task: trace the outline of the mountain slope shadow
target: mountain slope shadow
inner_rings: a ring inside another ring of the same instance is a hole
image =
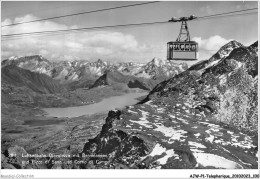
[[[36,92],[41,93],[58,93],[65,92],[66,90],[59,82],[44,74],[35,73],[18,67],[14,65],[10,65],[3,67],[1,70],[1,77],[2,83],[6,83],[11,84],[15,86],[20,86],[18,87],[24,86]]]

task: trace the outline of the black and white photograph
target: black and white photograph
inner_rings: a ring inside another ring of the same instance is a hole
[[[131,177],[141,171],[143,177],[158,177],[152,172],[171,173],[168,177],[173,178],[178,176],[176,171],[180,171],[183,178],[259,178],[258,163],[258,13],[259,1],[244,1],[239,1],[1,1],[1,178],[17,178],[58,177],[62,178],[73,177],[65,172],[75,172],[78,178],[95,177],[89,173],[111,172],[115,174],[122,171],[129,172],[120,178]],[[60,172],[52,176],[53,169]]]

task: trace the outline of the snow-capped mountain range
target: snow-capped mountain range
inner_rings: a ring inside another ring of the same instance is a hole
[[[77,81],[84,80],[87,78],[96,79],[101,76],[108,71],[115,70],[125,75],[129,75],[134,76],[138,78],[155,79],[163,77],[165,79],[173,76],[187,69],[188,67],[186,63],[179,64],[169,61],[163,60],[156,58],[146,64],[136,63],[131,62],[125,63],[115,63],[107,62],[100,60],[100,59],[94,62],[85,61],[81,60],[69,61],[51,62],[46,59],[40,55],[34,55],[36,56],[16,57],[11,57],[8,59],[2,61],[2,67],[9,65],[15,65],[21,68],[26,69],[31,71],[48,75],[54,79],[58,80],[62,83],[69,83]]]

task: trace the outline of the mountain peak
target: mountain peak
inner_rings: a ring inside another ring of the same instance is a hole
[[[97,63],[102,63],[103,62],[100,58],[99,60],[98,58]]]
[[[209,60],[209,62],[211,62],[222,59],[223,58],[228,56],[231,52],[232,51],[237,48],[242,47],[244,47],[244,45],[237,41],[235,40],[233,40],[229,42],[220,48],[217,53],[214,54]]]
[[[233,40],[228,43],[227,44],[237,45],[242,46],[243,46],[241,43],[235,40]]]
[[[44,61],[48,62],[47,58],[46,60],[42,55],[36,55],[34,56],[36,60],[37,59],[39,61]]]
[[[161,59],[154,57],[152,60],[152,62],[157,62],[161,61]]]
[[[153,58],[151,62],[151,64],[155,65],[156,66],[160,66],[166,63],[162,60],[158,58]]]
[[[244,45],[239,42],[235,40],[233,40],[229,42],[228,43],[221,47],[219,51],[229,49],[227,48],[231,48],[234,49],[239,47],[243,47]]]
[[[20,57],[16,56],[11,56],[11,57],[7,59],[9,60],[16,60]]]
[[[100,59],[99,59],[94,63],[98,64],[96,65],[100,67],[102,66],[106,66],[108,64]]]

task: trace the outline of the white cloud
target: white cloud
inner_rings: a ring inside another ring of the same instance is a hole
[[[2,21],[2,26],[4,26],[12,23],[13,22],[9,19],[4,19],[6,20]]]
[[[38,18],[30,14],[27,14],[27,15],[20,17],[16,17],[13,22],[14,23],[19,23],[29,21],[38,20]]]
[[[53,35],[49,35],[36,37],[29,37],[19,38],[15,40],[2,41],[2,58],[7,58],[11,55],[22,56],[30,54],[41,54],[47,58],[54,59],[61,59],[58,57],[71,57],[75,56],[79,57],[83,59],[90,58],[99,58],[106,57],[114,55],[123,56],[129,56],[134,53],[132,52],[139,53],[148,49],[145,44],[139,44],[135,37],[132,35],[118,32],[104,31],[92,31],[88,32],[80,32],[68,34]],[[7,26],[2,29],[2,35],[11,34],[32,32],[43,31],[50,31],[64,29],[79,28],[76,26],[68,26],[63,24],[59,24],[51,21],[39,21],[41,22],[27,23],[21,25],[13,26]],[[14,20],[6,19],[2,21],[2,25],[6,24],[24,22],[26,21],[37,20],[38,18],[32,15],[25,15],[27,16],[15,18]]]
[[[74,49],[81,48],[83,47],[83,45],[79,43],[71,41],[69,41],[65,43],[66,47]]]
[[[221,47],[230,41],[232,40],[228,40],[218,35],[214,35],[216,36],[212,36],[207,39],[203,39],[200,37],[195,37],[191,39],[195,41],[199,44],[199,47],[209,51],[214,51],[219,50],[220,46]]]
[[[2,28],[2,35],[11,34],[21,33],[34,32],[52,30],[57,30],[66,29],[71,28],[65,25],[59,24],[49,21],[38,21],[40,22],[28,23],[22,24],[14,26],[7,26]],[[29,21],[33,21],[38,19],[38,18],[32,15],[29,14],[22,17],[18,17],[13,20],[7,19],[2,22],[2,25],[5,25],[15,23],[19,23]]]
[[[196,37],[192,38],[192,40],[197,42],[199,46],[199,59],[203,59],[202,60],[209,58],[218,51],[221,47],[233,39],[230,39],[228,40],[218,35],[214,35],[216,36],[212,36],[207,39],[203,39],[200,37]]]

